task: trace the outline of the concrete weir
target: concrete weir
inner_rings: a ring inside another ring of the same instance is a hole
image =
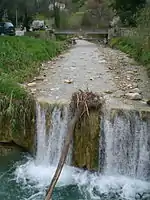
[[[89,170],[99,171],[103,173],[113,174],[128,175],[135,178],[150,179],[150,111],[144,108],[139,109],[115,107],[114,108],[104,103],[103,110],[91,111],[89,117],[87,116],[80,119],[76,126],[72,143],[67,160],[68,164],[81,168],[83,167]],[[48,138],[44,140],[47,144],[45,153],[48,160],[55,160],[59,158],[61,151],[61,149],[64,143],[66,131],[66,127],[69,114],[69,109],[68,111],[69,104],[65,103],[61,104],[55,104],[40,102],[40,112],[43,117],[41,122],[45,128],[41,133],[43,136]],[[40,146],[39,153],[43,152]],[[43,146],[43,138],[41,142]],[[61,146],[59,143],[61,139]],[[42,156],[38,157],[42,159]]]
[[[67,52],[55,59],[47,63],[43,64],[40,77],[41,78],[35,77],[35,81],[30,88],[39,103],[44,116],[46,135],[51,133],[51,127],[56,126],[60,127],[60,121],[63,117],[64,109],[69,113],[67,109],[69,105],[72,94],[80,89],[91,91],[100,95],[103,94],[105,101],[103,109],[99,110],[91,111],[89,117],[85,116],[80,119],[75,128],[70,154],[69,163],[77,167],[100,171],[104,173],[109,173],[114,166],[116,169],[115,173],[130,175],[137,177],[139,177],[143,167],[147,171],[141,176],[149,177],[149,166],[150,156],[149,145],[150,141],[149,118],[150,107],[146,104],[144,100],[140,101],[132,100],[127,99],[125,93],[132,93],[132,89],[135,91],[139,91],[142,98],[141,91],[143,90],[144,84],[140,85],[140,80],[138,86],[133,77],[133,71],[139,79],[138,72],[138,66],[135,67],[132,60],[128,59],[126,55],[114,50],[114,55],[117,57],[113,57],[113,53],[109,48],[101,46],[82,40],[78,40],[76,45]],[[59,111],[60,119],[55,121],[55,122],[51,119],[56,110]],[[110,161],[110,157],[117,160],[116,153],[120,158],[120,164],[116,165],[115,161]],[[135,168],[132,172],[123,170],[126,164],[129,168],[135,165]],[[143,152],[146,156],[147,161],[141,161]],[[130,70],[127,64],[122,66],[124,61],[126,63],[129,62]],[[131,160],[136,158],[137,163],[132,163]],[[126,160],[123,164],[121,160],[121,156]],[[123,137],[130,138],[130,141],[124,139]],[[146,89],[143,93],[147,97]],[[59,127],[57,132],[60,132]],[[111,136],[111,142],[109,140]],[[119,151],[121,152],[119,156]]]
[[[29,199],[42,199],[45,195],[45,191],[48,187],[53,177],[60,159],[64,144],[69,131],[68,125],[72,109],[69,109],[72,94],[80,89],[84,91],[88,90],[104,96],[104,102],[99,109],[89,110],[89,116],[83,115],[76,124],[74,131],[73,137],[67,158],[52,197],[54,200],[59,199],[61,194],[62,199],[98,199],[109,200],[113,199],[128,200],[148,200],[150,196],[149,190],[150,186],[150,107],[145,103],[149,93],[148,82],[139,82],[140,78],[138,75],[138,66],[132,63],[126,55],[118,51],[82,40],[78,40],[76,45],[64,54],[53,60],[42,64],[40,77],[35,77],[33,83],[27,84],[36,100],[35,113],[33,125],[36,121],[36,144],[35,157],[28,157],[26,162],[17,165],[15,172],[17,183],[22,184],[23,188],[31,188],[31,195]],[[127,96],[139,96],[136,100],[127,99]],[[127,93],[133,94],[133,90],[136,95],[126,95]],[[70,197],[67,192],[73,192]],[[32,117],[26,119],[32,120]],[[33,104],[28,104],[29,107]]]

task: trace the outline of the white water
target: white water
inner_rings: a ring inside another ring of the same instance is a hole
[[[63,110],[57,107],[55,107],[52,113],[51,119],[50,128],[47,132],[46,129],[46,112],[43,108],[42,110],[40,105],[37,105],[37,146],[36,161],[35,161],[37,165],[41,165],[39,164],[50,166],[48,165],[52,165],[56,166],[59,160],[61,154],[62,146],[63,148],[66,133],[68,117],[68,111],[67,107],[63,107]]]
[[[132,111],[124,111],[124,113],[118,114],[111,120],[106,114],[104,121],[105,144],[106,144],[105,154],[106,158],[105,163],[105,172],[108,174],[118,174],[132,176],[133,178],[137,178],[145,180],[150,180],[150,120],[148,119],[145,121],[140,118],[139,113]]]
[[[120,118],[116,118],[113,124],[107,119],[104,120],[105,128],[105,138],[106,142],[105,151],[106,160],[105,165],[106,168],[105,173],[107,175],[98,175],[72,167],[65,165],[57,186],[58,187],[72,185],[78,185],[78,188],[84,196],[83,200],[104,200],[113,199],[117,200],[121,198],[131,200],[140,199],[144,199],[146,195],[150,192],[150,183],[141,180],[125,176],[125,175],[131,175],[135,174],[139,176],[145,174],[145,167],[144,162],[138,164],[138,170],[134,171],[137,165],[134,156],[137,154],[135,149],[137,142],[134,142],[135,146],[132,145],[134,140],[129,137],[131,137],[128,122]],[[36,190],[35,194],[31,196],[28,200],[32,199],[33,200],[37,199],[40,195],[45,193],[45,188],[49,185],[55,171],[57,163],[60,157],[61,151],[64,141],[68,115],[67,108],[64,109],[62,119],[62,111],[56,107],[53,111],[51,121],[51,127],[47,134],[46,129],[46,123],[45,110],[38,105],[37,108],[37,150],[36,159],[28,158],[28,161],[24,164],[17,166],[15,173],[16,181],[24,187],[31,187]],[[137,128],[136,126],[135,135],[140,143],[141,151],[138,158],[142,160],[142,154],[145,149],[146,142],[144,142],[147,138],[145,128],[143,132],[145,125],[136,120],[136,125],[140,123]],[[127,148],[130,154],[128,159],[126,154]],[[130,138],[129,146],[125,143]],[[79,200],[78,196],[73,199]],[[115,195],[112,199],[112,194]],[[142,140],[143,136],[146,138]],[[138,131],[141,126],[140,132]],[[59,200],[58,198],[53,200]],[[147,159],[147,154],[145,156]],[[119,175],[119,173],[124,175]]]

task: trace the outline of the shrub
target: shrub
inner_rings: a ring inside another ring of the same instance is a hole
[[[113,38],[110,43],[110,44],[112,47],[116,47],[123,51],[123,52],[127,53],[138,61],[145,65],[148,71],[148,75],[150,76],[150,34],[149,36],[150,28],[150,7],[146,7],[138,13],[137,14],[137,27],[132,36],[116,38]]]

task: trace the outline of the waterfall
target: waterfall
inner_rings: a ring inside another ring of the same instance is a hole
[[[91,200],[95,199],[108,200],[116,199],[125,200],[149,200],[150,194],[150,133],[149,134],[150,126],[150,117],[148,113],[141,115],[140,112],[124,110],[123,111],[115,109],[116,110],[110,110],[101,117],[100,140],[99,151],[100,149],[99,159],[100,163],[101,173],[92,173],[86,170],[78,169],[69,165],[65,165],[60,176],[53,195],[53,200],[64,199],[62,200],[76,199]],[[15,179],[19,186],[28,191],[25,195],[25,199],[39,200],[44,198],[46,188],[49,186],[56,169],[58,161],[60,157],[65,138],[68,120],[69,110],[66,106],[44,104],[37,104],[37,143],[36,156],[34,157],[28,156],[27,161],[18,165],[15,171]],[[71,163],[71,149],[68,157],[67,164]]]
[[[54,165],[56,166],[58,162],[61,155],[62,147],[63,147],[66,134],[68,118],[68,107],[64,106],[59,107],[59,105],[56,106],[52,109],[44,108],[39,104],[37,104],[37,146],[36,159],[35,161],[38,166],[38,164],[49,165]],[[46,119],[46,114],[50,115],[50,119]],[[70,161],[70,157],[69,155],[67,159],[69,163]],[[47,128],[47,123],[51,125]],[[47,113],[47,112],[51,112],[52,113]]]
[[[135,178],[146,180],[150,180],[150,116],[147,116],[143,119],[139,112],[135,111],[123,110],[113,110],[106,114],[103,119],[103,133],[101,141],[103,140],[103,144],[105,144],[105,148],[102,144],[102,148],[100,152],[104,152],[104,154],[101,153],[101,159],[103,154],[104,156],[103,166],[105,174],[117,175],[118,174],[128,176]]]

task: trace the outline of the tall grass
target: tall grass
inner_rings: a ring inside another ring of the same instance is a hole
[[[0,37],[0,93],[6,95],[11,95],[11,91],[17,99],[17,97],[25,95],[25,93],[23,89],[19,86],[18,82],[21,83],[29,80],[39,72],[40,63],[43,61],[50,60],[54,57],[56,56],[65,48],[64,41],[61,42],[59,41],[41,40],[41,39],[26,37]]]

